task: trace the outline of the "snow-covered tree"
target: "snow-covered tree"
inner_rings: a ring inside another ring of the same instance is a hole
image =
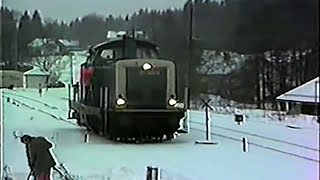
[[[44,56],[34,57],[32,62],[33,66],[40,68],[43,71],[49,73],[49,75],[47,83],[52,84],[50,83],[54,83],[60,78],[62,69],[65,69],[67,62],[64,60],[66,59],[64,55],[53,55],[49,56]]]

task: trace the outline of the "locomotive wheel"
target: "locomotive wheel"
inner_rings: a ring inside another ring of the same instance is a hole
[[[77,111],[73,111],[71,115],[72,118],[75,119],[80,120],[80,115]]]
[[[86,126],[86,130],[89,132],[93,131],[92,130],[90,127]]]
[[[80,126],[82,126],[82,124],[78,118],[76,121],[76,123]]]
[[[163,140],[163,136],[160,136],[157,138],[159,142],[162,142]]]
[[[88,122],[88,126],[95,134],[100,135],[102,133],[100,127],[99,119],[95,116],[91,115],[88,115],[87,118]]]
[[[167,140],[171,140],[174,139],[174,134],[166,134],[166,138]]]

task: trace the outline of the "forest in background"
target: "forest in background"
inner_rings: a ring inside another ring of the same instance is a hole
[[[27,44],[36,38],[44,38],[78,40],[82,48],[86,49],[91,46],[104,41],[108,30],[120,31],[125,30],[128,26],[145,32],[149,39],[160,47],[160,53],[163,58],[175,61],[178,70],[179,82],[179,94],[181,94],[185,83],[183,78],[186,71],[186,64],[192,54],[190,65],[190,85],[192,89],[192,98],[201,93],[206,93],[205,86],[200,80],[202,76],[196,73],[196,68],[201,63],[203,50],[214,50],[220,52],[236,52],[240,54],[249,55],[245,64],[239,69],[223,76],[217,85],[222,93],[218,95],[245,103],[255,103],[262,109],[266,103],[273,103],[277,96],[319,75],[319,0],[226,0],[222,2],[217,2],[209,0],[190,0],[180,9],[169,9],[165,11],[142,9],[130,16],[127,22],[124,17],[105,16],[90,14],[67,23],[60,21],[44,19],[37,10],[30,13],[26,11],[20,15],[16,12],[6,7],[1,7],[1,46],[0,50],[1,60],[9,69],[16,69],[18,64],[28,63],[31,57]],[[190,21],[191,7],[193,7],[193,19],[192,38],[190,38]],[[225,61],[231,60],[226,54]]]

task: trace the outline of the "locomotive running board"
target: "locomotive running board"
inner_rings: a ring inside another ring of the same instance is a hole
[[[187,130],[183,129],[178,129],[177,132],[182,134],[183,133],[187,134],[189,132]]]

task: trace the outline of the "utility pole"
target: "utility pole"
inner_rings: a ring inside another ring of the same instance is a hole
[[[13,47],[14,51],[13,52],[13,56],[11,60],[13,61],[12,64],[12,68],[15,70],[17,70],[17,65],[19,61],[18,54],[18,48],[19,42],[18,44],[19,36],[19,29],[16,29],[15,32],[14,43]]]
[[[70,61],[70,76],[71,74],[70,78],[70,82],[71,86],[74,84],[73,71],[73,66],[74,54],[72,51],[69,55]]]
[[[71,100],[72,102],[71,97],[73,96],[71,96],[73,84],[74,83],[73,80],[73,61],[74,53],[72,52],[68,52],[70,63],[70,84],[68,84],[68,88],[69,108],[68,118],[70,119],[72,117],[71,114],[70,110],[71,108],[71,103],[72,105]]]
[[[186,64],[186,79],[185,77],[186,85],[185,94],[187,94],[187,109],[191,108],[190,107],[191,91],[190,82],[190,78],[191,74],[190,65],[193,59],[193,1],[191,1],[190,8],[189,28],[188,46],[189,54],[188,62]]]

